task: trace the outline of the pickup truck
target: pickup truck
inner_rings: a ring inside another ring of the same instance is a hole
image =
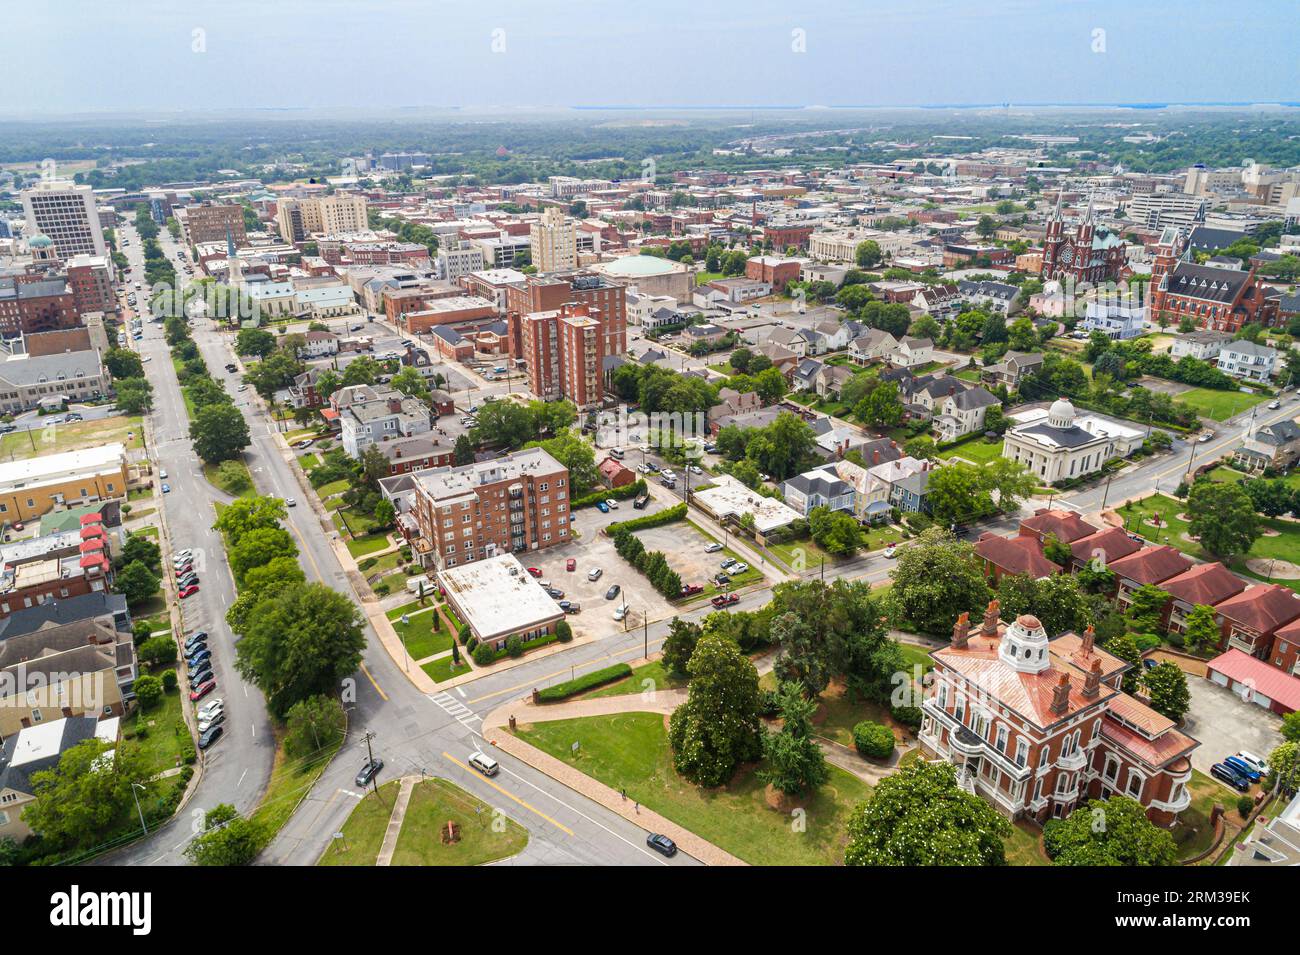
[[[702,585],[684,584],[681,591],[681,597],[688,597],[701,593],[704,589]]]
[[[644,493],[635,497],[633,505],[634,509],[644,509],[648,503],[650,497],[648,493]]]
[[[738,593],[732,593],[715,595],[710,601],[711,605],[719,609],[725,608],[738,602],[740,598]]]

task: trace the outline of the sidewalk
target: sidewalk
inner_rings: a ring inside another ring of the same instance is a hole
[[[376,862],[376,866],[390,866],[415,783],[420,779],[416,776],[405,776],[400,779],[399,790]]]
[[[646,712],[669,713],[685,699],[685,690],[658,690],[649,705],[637,694],[620,697],[609,697],[543,706],[517,701],[499,707],[484,718],[483,735],[490,744],[522,760],[568,788],[586,797],[644,829],[667,835],[674,840],[682,851],[707,865],[743,866],[747,863],[650,809],[636,804],[608,786],[521,740],[506,729],[511,714],[522,722],[538,722],[626,712]]]

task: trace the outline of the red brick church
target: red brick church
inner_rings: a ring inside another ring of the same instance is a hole
[[[1109,281],[1120,281],[1128,272],[1125,244],[1120,235],[1096,225],[1091,199],[1083,219],[1067,229],[1061,210],[1061,194],[1058,192],[1057,205],[1047,224],[1040,277],[1045,280],[1064,280],[1071,277],[1076,284],[1085,282],[1095,285]]]
[[[1200,329],[1236,333],[1245,323],[1269,327],[1281,324],[1280,295],[1263,284],[1257,277],[1253,266],[1249,271],[1193,263],[1186,235],[1181,229],[1172,226],[1165,229],[1154,251],[1150,289],[1150,321],[1155,324],[1176,325],[1189,317]]]

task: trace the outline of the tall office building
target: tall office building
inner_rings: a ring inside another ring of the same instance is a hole
[[[307,241],[312,234],[333,235],[365,231],[369,229],[366,198],[358,195],[338,194],[321,197],[300,199],[282,198],[277,203],[277,224],[283,241],[294,243]]]
[[[557,207],[550,207],[544,211],[540,222],[532,224],[530,230],[531,263],[540,272],[571,270],[577,268],[577,249],[576,224],[567,218],[564,212]]]
[[[20,195],[26,219],[26,235],[43,234],[52,240],[60,259],[66,260],[76,255],[91,255],[107,257],[108,253],[91,186],[64,180],[45,180],[30,188],[23,190]]]

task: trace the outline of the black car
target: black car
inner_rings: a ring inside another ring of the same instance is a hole
[[[620,585],[614,584],[606,591],[605,598],[608,600],[612,600],[616,599],[621,591]]]
[[[565,595],[565,591],[552,587],[547,592],[552,599],[561,600]]]
[[[363,787],[368,785],[377,775],[384,765],[383,759],[377,759],[372,761],[368,760],[357,775],[355,779],[355,785]]]
[[[647,836],[647,845],[651,848],[670,858],[674,856],[678,850],[674,841],[670,838],[662,834],[653,833]]]
[[[1211,768],[1211,775],[1243,793],[1248,791],[1250,787],[1249,781],[1241,774],[1229,766],[1222,763],[1216,763]]]
[[[188,653],[188,648],[199,643],[206,643],[208,632],[201,630],[195,632],[187,638],[185,645]]]
[[[217,741],[223,734],[224,730],[224,726],[220,724],[216,724],[211,726],[198,737],[198,749],[203,750],[209,747]]]
[[[189,680],[189,681],[192,690],[208,680],[213,678],[213,673],[209,663],[203,663],[196,670],[192,671]]]

